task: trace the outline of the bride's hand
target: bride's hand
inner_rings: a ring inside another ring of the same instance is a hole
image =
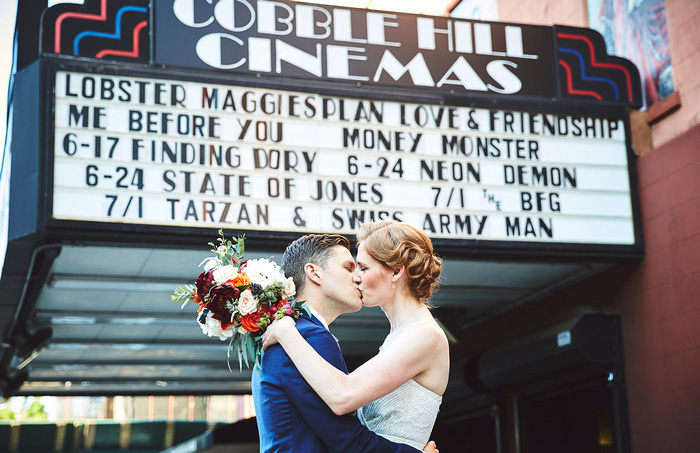
[[[428,442],[424,448],[423,452],[426,453],[439,453],[439,450],[438,450],[435,442],[431,440],[431,441]]]
[[[262,340],[263,340],[262,344],[263,350],[266,350],[268,347],[279,343],[279,335],[287,328],[294,328],[295,324],[294,319],[290,316],[285,316],[280,319],[275,320],[268,326],[266,331],[263,335]]]

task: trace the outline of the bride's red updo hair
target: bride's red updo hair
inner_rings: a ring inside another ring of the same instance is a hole
[[[416,297],[426,302],[438,286],[438,281],[441,271],[442,260],[434,255],[432,243],[430,239],[423,230],[406,223],[393,220],[384,220],[377,222],[362,223],[356,237],[358,245],[363,243],[368,254],[391,269],[395,269],[405,265],[410,287]]]

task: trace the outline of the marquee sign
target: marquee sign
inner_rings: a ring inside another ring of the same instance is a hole
[[[110,1],[106,0],[87,0],[83,5],[69,4],[58,4],[46,10],[42,18],[42,52],[90,58],[106,61],[114,60],[146,63],[150,62],[150,40],[151,32],[149,7],[151,3],[147,0]]]
[[[354,233],[360,222],[392,218],[424,228],[431,237],[455,244],[480,244],[492,251],[511,243],[515,248],[613,252],[639,249],[641,241],[626,111],[641,105],[639,74],[631,62],[607,54],[602,37],[594,30],[465,20],[276,0],[86,0],[83,4],[61,3],[43,11],[40,55],[46,60],[43,92],[51,104],[48,123],[50,163],[48,215],[58,222],[95,222],[106,226],[127,225],[241,230],[263,238],[309,232]]]
[[[602,37],[594,30],[558,26],[550,27],[466,20],[275,0],[87,0],[84,5],[60,4],[48,9],[43,18],[42,53],[145,63],[159,69],[172,67],[277,79],[292,85],[323,81],[354,88],[369,86],[436,94],[448,97],[476,99],[519,99],[524,101],[605,104],[641,107],[641,88],[638,71],[628,60],[607,55]]]
[[[354,233],[361,221],[395,218],[423,227],[432,237],[465,240],[634,245],[635,240],[624,122],[618,118],[578,116],[332,96],[302,92],[177,80],[100,74],[60,70],[55,74],[54,167],[53,215],[56,219],[268,231]]]
[[[156,26],[164,32],[156,42],[156,61],[169,65],[246,72],[255,74],[354,82],[476,94],[514,94],[552,98],[555,94],[551,68],[554,54],[550,28],[479,22],[299,3],[261,0],[232,0],[210,5],[193,2],[175,2],[172,8],[159,8],[156,12]],[[171,46],[172,40],[184,38],[190,45],[182,47]]]

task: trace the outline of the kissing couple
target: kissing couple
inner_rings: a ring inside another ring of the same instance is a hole
[[[437,452],[435,444],[429,440],[448,381],[449,367],[449,346],[446,336],[431,314],[428,300],[436,286],[441,270],[441,259],[434,255],[431,241],[423,230],[402,222],[386,220],[362,224],[357,236],[357,263],[353,258],[348,239],[340,235],[310,234],[293,241],[284,252],[281,266],[296,286],[298,300],[305,300],[311,315],[304,314],[295,321],[289,315],[273,322],[264,334],[261,367],[254,368],[252,386],[259,431],[261,452]],[[338,344],[327,328],[340,314],[358,311],[363,306],[380,306],[392,326],[377,355],[349,374]]]

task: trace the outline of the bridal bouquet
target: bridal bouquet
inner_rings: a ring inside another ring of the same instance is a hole
[[[254,361],[258,367],[262,348],[262,336],[269,324],[274,320],[286,316],[298,318],[303,310],[309,312],[304,302],[294,299],[295,287],[292,278],[286,278],[282,269],[273,261],[266,259],[245,260],[244,236],[228,241],[220,229],[219,244],[209,243],[215,256],[206,258],[199,264],[205,268],[194,285],[185,285],[177,288],[171,297],[174,302],[182,303],[182,309],[190,300],[198,305],[197,321],[205,334],[218,337],[223,341],[231,338],[230,347],[237,351],[239,364],[243,362],[249,367],[249,360]]]

